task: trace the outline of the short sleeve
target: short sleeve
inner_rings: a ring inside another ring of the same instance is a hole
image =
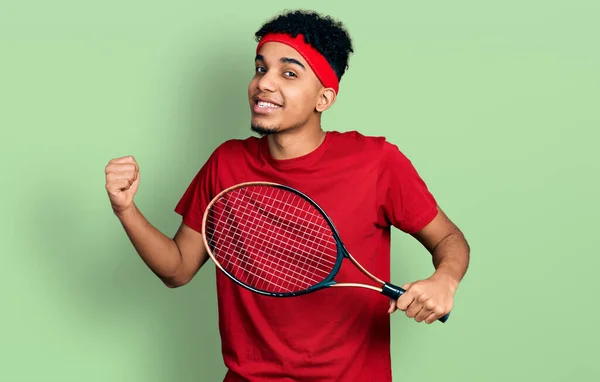
[[[205,209],[215,195],[217,167],[217,162],[215,153],[213,153],[195,176],[191,182],[176,206],[174,211],[182,216],[183,223],[187,225],[198,232],[202,232],[202,220]]]
[[[410,160],[394,145],[384,141],[381,153],[381,159],[378,171],[376,191],[377,221],[379,226],[393,226],[407,233],[412,234],[417,232],[426,226],[438,213],[437,202],[424,181],[420,176]]]

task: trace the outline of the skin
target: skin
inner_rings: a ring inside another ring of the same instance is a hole
[[[451,311],[455,294],[459,284],[467,271],[470,255],[470,248],[464,236],[460,230],[438,206],[438,214],[430,223],[421,230],[413,235],[431,254],[435,271],[429,278],[406,284],[401,287],[407,291],[396,301],[391,300],[389,310],[390,314],[399,309],[417,322],[424,322],[431,324],[444,315]]]
[[[321,116],[337,99],[333,90],[322,85],[310,67],[298,52],[285,44],[270,42],[263,45],[257,55],[255,62],[256,71],[248,86],[248,98],[251,111],[251,123],[252,129],[266,135],[272,156],[277,159],[288,159],[304,155],[316,149],[323,141],[325,134],[321,127]],[[127,156],[111,160],[105,168],[107,193],[114,212],[141,258],[165,285],[171,288],[179,287],[188,283],[209,258],[203,243],[201,234],[182,223],[173,238],[169,238],[153,226],[135,205],[134,198],[140,184],[140,172],[135,157]],[[456,225],[439,208],[439,213],[433,221],[420,231],[413,235],[431,254],[435,270],[429,278],[402,285],[407,292],[396,301],[390,301],[389,314],[399,309],[418,322],[432,323],[452,309],[454,297],[459,283],[466,272],[469,261],[469,247],[463,235]],[[258,100],[270,101],[278,106],[271,109],[254,109]]]
[[[321,114],[334,104],[336,97],[335,92],[329,88],[324,88],[315,74],[300,54],[285,44],[270,42],[262,46],[255,60],[255,74],[248,87],[248,97],[252,113],[251,118],[251,125],[269,132],[268,140],[271,153],[277,159],[287,159],[304,155],[318,147],[323,141],[325,134],[321,127]],[[258,99],[271,101],[281,106],[270,110],[267,114],[254,111],[254,107]]]

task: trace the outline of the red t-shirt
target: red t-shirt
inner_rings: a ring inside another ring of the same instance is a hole
[[[227,141],[217,148],[193,180],[174,210],[183,216],[183,223],[200,232],[204,210],[212,198],[223,189],[241,182],[266,181],[281,183],[296,188],[310,197],[330,216],[348,250],[357,261],[379,278],[390,280],[390,227],[394,226],[409,234],[420,230],[437,215],[436,201],[411,163],[395,146],[381,137],[368,137],[356,132],[328,132],[323,143],[310,154],[287,160],[276,160],[270,155],[266,137]],[[330,288],[298,297],[280,298],[258,295],[242,288],[217,271],[219,323],[224,361],[228,371],[224,381],[341,381],[380,382],[391,381],[389,299],[373,291],[360,288]],[[370,282],[367,278],[350,263],[345,263],[336,277],[337,282]],[[400,280],[396,283],[401,285],[407,280]]]

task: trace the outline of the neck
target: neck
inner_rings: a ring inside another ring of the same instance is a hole
[[[279,160],[292,159],[308,154],[318,148],[324,141],[326,133],[320,127],[312,129],[292,129],[292,130],[270,135],[268,137],[268,143],[271,156],[275,159]]]

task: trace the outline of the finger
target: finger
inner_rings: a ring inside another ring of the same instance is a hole
[[[425,320],[426,323],[429,324],[434,322],[446,314],[449,310],[445,310],[440,307],[435,307],[432,312]]]
[[[109,163],[117,164],[122,163],[136,163],[135,158],[132,156],[126,156],[122,157],[111,159]]]
[[[426,324],[430,324],[436,321],[440,318],[445,314],[443,311],[435,311],[435,310],[429,314],[425,320]]]
[[[107,169],[109,166],[120,165],[131,165],[133,166],[135,171],[139,173],[139,166],[137,162],[133,156],[125,156],[127,157],[116,158],[111,160],[107,166]]]
[[[399,299],[398,297],[397,303],[397,307],[399,310],[406,311],[409,306],[413,302],[414,298],[413,292],[411,290],[412,283],[409,283],[402,286],[402,287],[406,292],[401,295]]]
[[[414,317],[416,322],[421,322],[427,319],[433,312],[435,305],[431,300],[427,300],[423,305],[421,310]]]
[[[108,173],[113,172],[128,171],[137,172],[138,168],[135,164],[131,163],[114,163],[112,164],[108,164],[105,168],[105,172]]]
[[[136,176],[135,172],[131,171],[125,171],[123,172],[112,172],[106,175],[107,181],[112,181],[125,179],[130,181],[131,182],[135,181],[136,180]]]
[[[106,169],[106,175],[107,179],[119,179],[124,175],[116,175],[119,174],[127,174],[124,176],[130,177],[134,181],[139,178],[139,172],[135,166],[130,164],[124,165],[112,165]]]
[[[412,318],[413,318],[422,310],[423,306],[416,298],[409,306],[406,310],[405,313],[407,317]]]
[[[424,307],[424,305],[429,299],[428,295],[421,290],[419,284],[415,283],[409,287],[406,294],[410,294],[412,297],[412,301],[405,311],[408,317],[412,318],[416,317],[419,313]]]
[[[397,309],[397,304],[395,300],[391,299],[390,301],[390,305],[388,311],[389,315],[390,314],[394,313]]]
[[[115,195],[122,191],[126,190],[130,188],[132,183],[130,180],[126,179],[118,179],[120,180],[115,180],[108,183],[107,184],[106,188],[108,192],[112,195]]]

